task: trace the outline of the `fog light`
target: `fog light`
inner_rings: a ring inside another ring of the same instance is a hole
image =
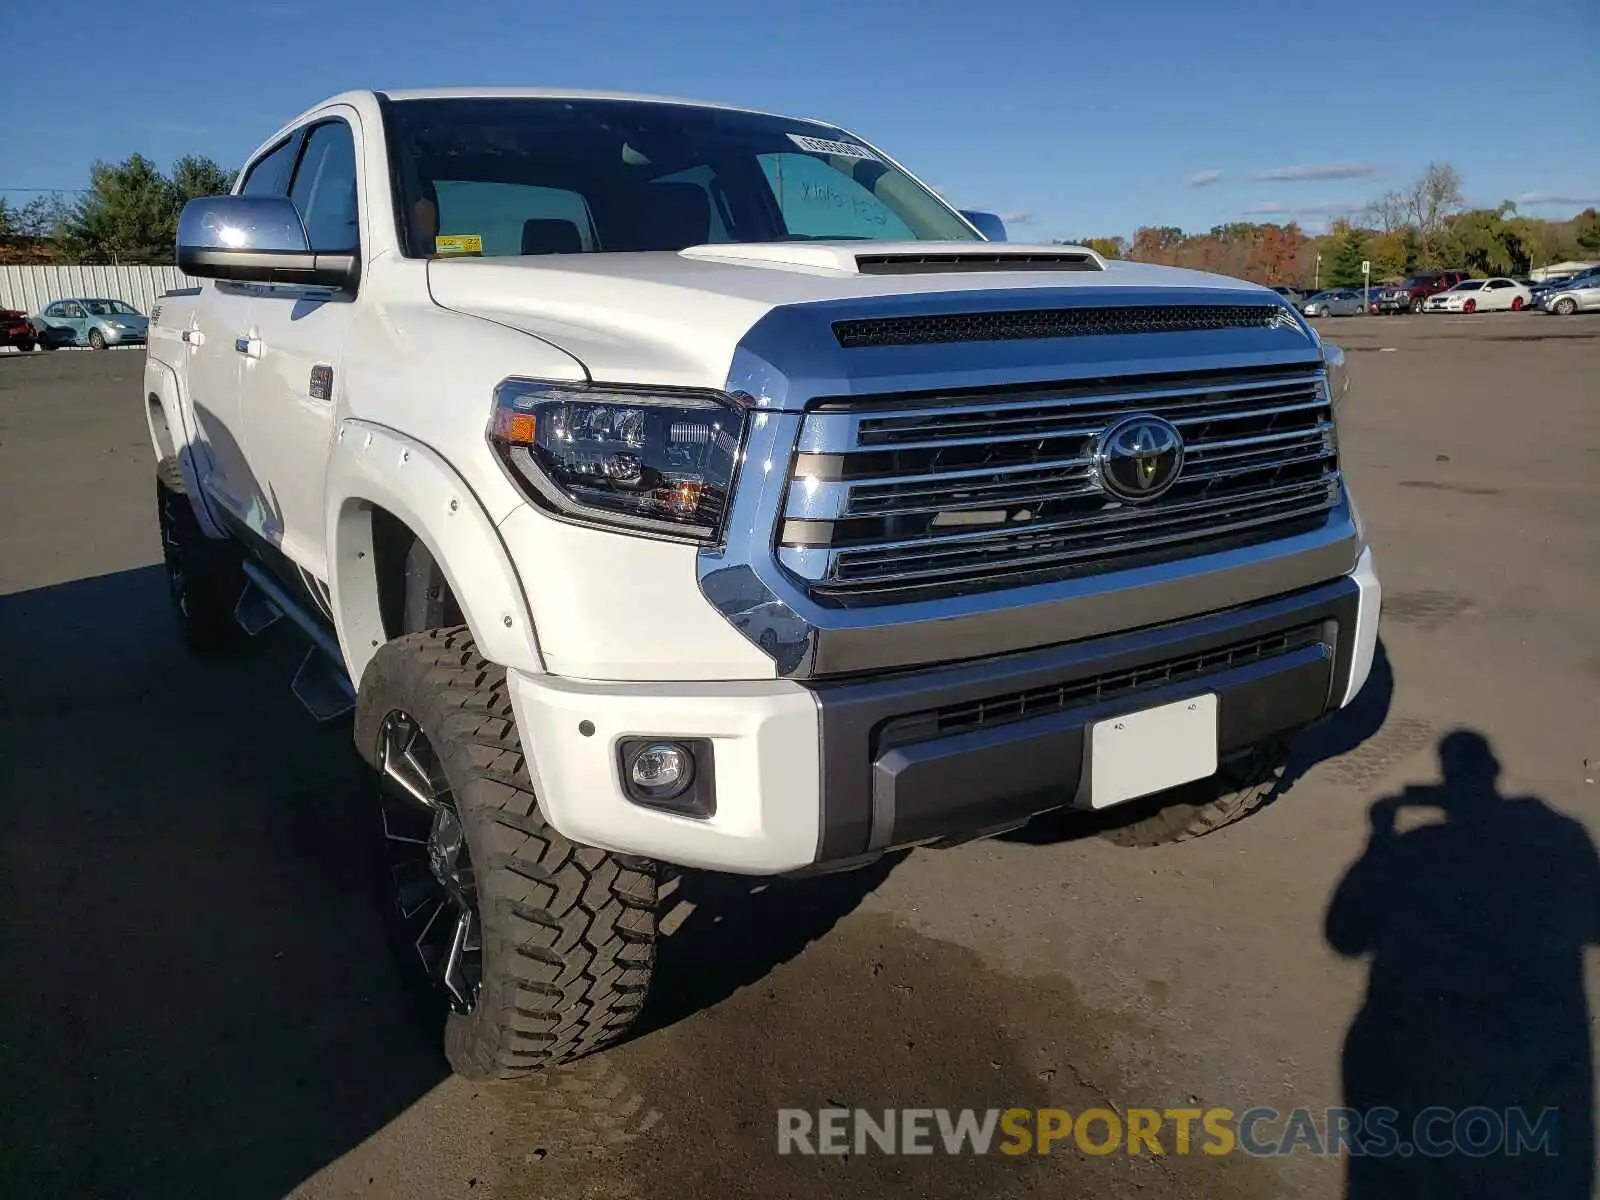
[[[642,806],[661,809],[683,816],[706,818],[715,814],[713,751],[710,739],[692,738],[671,741],[648,738],[629,738],[618,744],[618,766],[622,788],[631,801]]]
[[[655,743],[644,748],[634,757],[629,770],[629,781],[635,791],[645,798],[656,800],[670,798],[680,794],[692,784],[694,773],[693,757],[682,747],[667,743]]]

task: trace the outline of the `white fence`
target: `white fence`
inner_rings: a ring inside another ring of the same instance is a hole
[[[158,297],[167,290],[188,286],[198,282],[172,266],[110,266],[0,265],[0,307],[36,314],[54,300],[65,298],[98,298],[123,300],[147,316]]]

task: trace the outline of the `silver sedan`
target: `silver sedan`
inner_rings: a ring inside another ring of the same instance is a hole
[[[1589,278],[1583,286],[1558,288],[1547,295],[1542,302],[1545,311],[1557,315],[1568,316],[1583,311],[1600,311],[1600,279]]]
[[[1332,289],[1316,293],[1303,303],[1301,310],[1306,317],[1339,316],[1350,316],[1362,314],[1364,307],[1361,292],[1350,289]]]

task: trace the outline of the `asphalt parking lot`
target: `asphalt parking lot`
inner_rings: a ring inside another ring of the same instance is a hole
[[[797,886],[689,876],[672,899],[648,1031],[617,1050],[536,1083],[483,1087],[452,1079],[397,988],[361,872],[352,798],[359,782],[345,730],[313,726],[287,692],[298,649],[289,637],[233,664],[186,659],[168,622],[152,503],[152,462],[138,400],[140,353],[0,355],[0,920],[8,985],[0,991],[0,1193],[21,1196],[441,1197],[1014,1196],[1339,1196],[1345,1167],[1335,1157],[1151,1154],[806,1158],[775,1155],[778,1107],[1290,1108],[1427,1102],[1501,1107],[1555,1097],[1570,1152],[1542,1168],[1545,1191],[1491,1189],[1501,1159],[1460,1166],[1498,1195],[1587,1196],[1592,1149],[1592,1024],[1584,997],[1600,986],[1600,874],[1593,846],[1600,827],[1600,320],[1510,315],[1324,321],[1351,353],[1356,386],[1341,416],[1344,453],[1387,592],[1380,661],[1359,704],[1302,744],[1285,794],[1249,821],[1193,844],[1126,850],[1044,819],[1020,834]],[[1392,1180],[1367,1195],[1422,1194]]]

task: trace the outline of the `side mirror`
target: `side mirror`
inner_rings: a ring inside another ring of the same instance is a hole
[[[192,199],[183,208],[178,222],[176,258],[178,267],[188,275],[234,281],[346,288],[354,284],[359,273],[356,253],[318,253],[311,250],[303,222],[294,204],[285,197],[227,195]]]
[[[979,211],[962,210],[961,215],[977,228],[987,241],[1007,241],[1007,235],[1004,223],[997,214]]]

